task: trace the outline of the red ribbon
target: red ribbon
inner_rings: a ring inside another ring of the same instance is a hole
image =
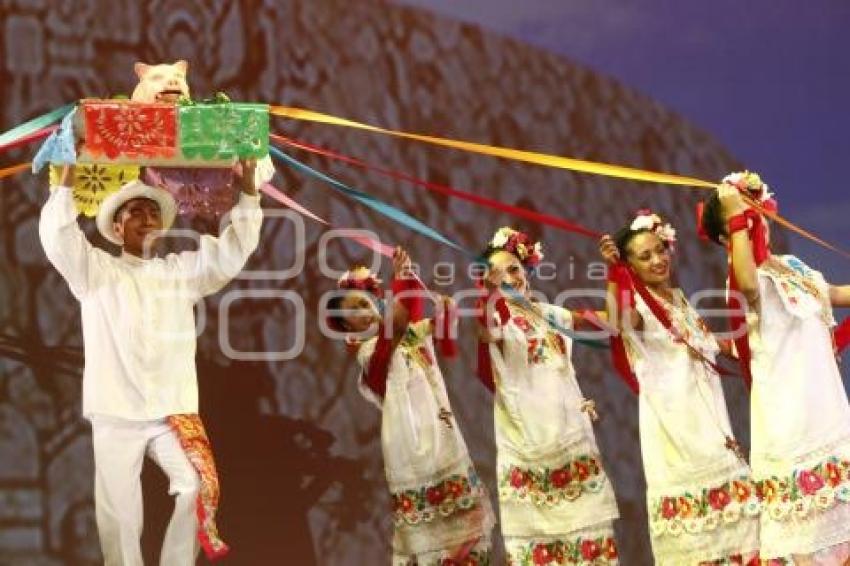
[[[617,295],[616,299],[619,313],[624,312],[623,305],[627,305],[631,308],[635,308],[634,292],[638,293],[653,315],[675,340],[683,344],[704,363],[713,369],[718,375],[727,376],[731,374],[706,357],[683,337],[673,324],[669,314],[663,305],[659,303],[642,281],[635,275],[629,266],[622,262],[609,267],[609,281],[615,283],[617,287]],[[614,366],[628,387],[635,393],[639,393],[639,384],[628,359],[624,341],[621,333],[612,334],[610,340],[613,362]]]
[[[493,305],[499,318],[498,323],[500,327],[504,325],[511,319],[510,311],[505,298],[498,290],[486,290],[479,280],[476,284],[482,292],[482,298],[477,302],[481,312],[478,319],[481,325],[488,329],[492,328],[492,322],[488,314],[488,306]],[[478,360],[477,375],[482,384],[491,392],[495,392],[495,380],[488,343],[479,340],[477,356]]]
[[[705,201],[699,201],[696,206],[696,216],[697,234],[700,239],[704,241],[709,241],[710,239],[708,234],[705,229],[703,225],[704,212],[705,208]]]
[[[441,355],[447,358],[455,358],[458,353],[457,345],[452,333],[457,319],[457,308],[452,302],[446,301],[436,317],[436,326],[440,329],[435,339],[436,344]]]
[[[448,186],[421,180],[407,174],[367,163],[358,159],[340,154],[323,148],[287,138],[276,134],[270,134],[270,138],[274,141],[352,165],[366,170],[370,170],[397,180],[401,180],[437,193],[453,197],[549,226],[597,239],[601,237],[600,233],[580,225],[557,217],[520,207],[507,204]]]
[[[752,388],[751,355],[745,314],[746,308],[739,299],[740,291],[735,275],[734,264],[734,258],[730,248],[729,255],[729,284],[730,292],[727,301],[727,305],[730,311],[729,319],[731,332],[738,337],[734,339],[744,380],[748,389]],[[763,216],[753,208],[749,208],[737,218],[743,218],[747,224],[748,235],[752,247],[753,257],[757,267],[764,263],[771,256]],[[759,204],[766,211],[775,213],[778,209],[777,202],[772,198]],[[730,219],[729,239],[731,243],[732,227],[736,218]]]
[[[424,302],[421,294],[425,290],[423,285],[418,279],[412,278],[396,278],[392,281],[391,288],[393,296],[400,296],[399,301],[402,306],[407,310],[410,323],[415,323],[420,321],[424,316]]]
[[[613,332],[609,339],[613,365],[625,383],[634,394],[639,394],[639,382],[631,367],[628,357],[622,332]],[[627,267],[623,262],[613,265],[609,266],[608,280],[616,285],[617,291],[615,299],[618,309],[618,317],[624,310],[624,304],[631,309],[635,308],[634,289],[631,276]]]
[[[836,353],[839,354],[850,344],[850,317],[844,319],[840,325],[834,329],[834,337]]]
[[[0,145],[0,152],[7,151],[26,144],[45,138],[59,127],[55,125],[43,128],[31,133],[16,140]]]
[[[377,339],[375,349],[368,363],[364,376],[364,382],[380,399],[384,399],[386,392],[386,385],[389,367],[393,351],[391,339],[387,338],[384,324],[379,324]]]

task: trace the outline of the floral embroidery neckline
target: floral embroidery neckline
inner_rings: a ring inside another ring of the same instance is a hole
[[[511,307],[511,319],[515,326],[525,334],[527,343],[527,365],[535,365],[544,364],[560,356],[567,356],[567,346],[563,336],[553,329],[546,315],[533,305],[530,307],[516,301],[510,301]]]
[[[653,295],[661,301],[673,320],[677,332],[682,334],[680,338],[673,338],[678,344],[685,343],[693,344],[701,350],[703,355],[709,352],[716,352],[716,342],[710,329],[702,317],[691,308],[680,289],[676,289],[673,293],[672,299],[650,290]]]
[[[830,327],[834,322],[831,304],[828,297],[821,290],[816,282],[815,271],[795,256],[771,256],[760,268],[775,280],[781,292],[790,304],[796,306],[800,300],[800,295],[809,296],[820,304],[820,317]]]

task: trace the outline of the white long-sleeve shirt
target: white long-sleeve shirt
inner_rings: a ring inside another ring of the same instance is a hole
[[[81,304],[85,359],[83,383],[83,416],[103,415],[132,420],[155,420],[174,414],[198,412],[198,392],[195,362],[196,332],[193,306],[202,297],[216,292],[236,276],[257,246],[262,219],[258,196],[241,195],[231,214],[231,223],[218,238],[208,235],[201,236],[198,250],[168,255],[164,258],[142,259],[125,253],[116,257],[91,245],[77,224],[77,214],[70,187],[52,187],[50,197],[40,213],[39,235],[47,257],[69,284],[71,291]]]

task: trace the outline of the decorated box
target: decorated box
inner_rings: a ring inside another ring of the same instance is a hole
[[[126,100],[83,99],[80,104],[76,117],[76,129],[84,140],[77,159],[78,163],[132,164],[142,166],[153,165],[171,167],[189,166],[200,167],[229,167],[239,158],[263,158],[268,154],[269,108],[264,104],[224,102],[176,104],[156,103],[142,103]]]

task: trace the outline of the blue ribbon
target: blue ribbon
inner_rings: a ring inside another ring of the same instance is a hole
[[[559,324],[552,313],[547,313],[543,318],[547,322],[551,329],[557,332],[569,337],[573,342],[596,349],[609,349],[608,342],[601,340],[593,340],[579,337],[575,331],[567,328]],[[532,303],[510,285],[506,283],[502,283],[500,290],[512,300],[533,311],[533,307]]]
[[[299,171],[322,181],[335,190],[353,199],[411,230],[431,239],[446,245],[472,258],[477,263],[490,264],[478,254],[472,253],[450,239],[408,214],[374,197],[363,192],[352,188],[339,181],[304,164],[275,147],[270,145],[268,149],[274,158]],[[607,343],[579,337],[575,331],[565,328],[550,317],[544,317],[552,329],[570,338],[576,343],[593,348],[602,349],[608,348]],[[516,292],[512,287],[503,285],[503,290],[512,298],[520,302],[527,300]]]
[[[448,246],[470,257],[477,258],[478,254],[473,254],[458,244],[412,216],[368,194],[350,187],[341,182],[326,175],[293,158],[277,148],[270,145],[270,153],[278,160],[295,169],[318,179],[327,184],[332,188],[417,233]]]

